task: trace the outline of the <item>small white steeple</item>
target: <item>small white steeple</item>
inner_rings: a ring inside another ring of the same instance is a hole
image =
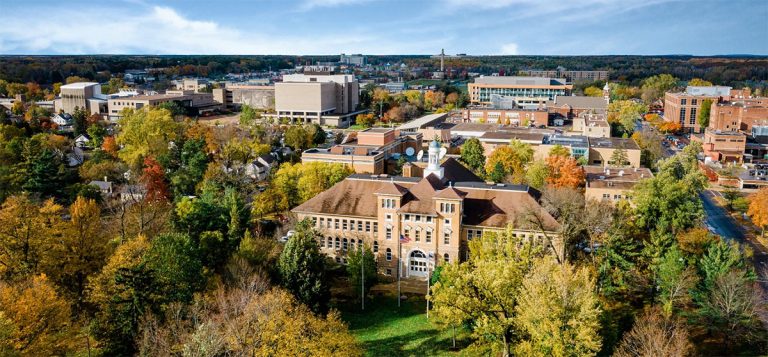
[[[441,150],[440,145],[437,140],[433,140],[429,145],[428,154],[428,165],[424,172],[424,177],[426,177],[433,173],[436,176],[441,179],[444,177],[444,168],[440,166],[439,158]]]

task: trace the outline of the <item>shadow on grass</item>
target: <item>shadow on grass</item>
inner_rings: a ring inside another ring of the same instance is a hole
[[[345,304],[339,307],[343,318],[349,325],[350,331],[359,339],[368,356],[450,355],[452,346],[451,335],[451,329],[441,330],[426,319],[425,313],[426,303],[423,297],[416,297],[402,302],[402,306],[398,308],[396,298],[392,296],[380,296],[366,303],[366,311],[361,311],[358,304]],[[457,329],[457,349],[464,349],[471,341],[461,329]]]

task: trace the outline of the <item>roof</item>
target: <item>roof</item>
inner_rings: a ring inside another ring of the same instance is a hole
[[[467,195],[466,193],[457,190],[451,186],[438,191],[434,196],[435,198],[452,199],[461,199]]]
[[[646,178],[654,177],[652,171],[647,168],[625,168],[613,167],[591,166],[583,166],[586,176],[587,188],[611,188],[625,190],[632,189],[637,183]]]
[[[474,83],[479,84],[511,85],[523,86],[527,85],[538,86],[562,86],[566,85],[566,80],[563,78],[530,77],[517,76],[484,76],[475,78]]]
[[[92,86],[100,84],[96,82],[75,82],[77,83],[72,83],[60,86],[61,89],[81,89]]]
[[[449,156],[441,165],[444,169],[444,181],[446,182],[450,181],[455,183],[456,182],[485,182],[476,175],[469,169],[455,159]]]
[[[573,108],[600,109],[606,109],[608,105],[605,99],[601,97],[579,96],[556,96],[554,100],[550,101],[547,101],[546,106],[563,106],[567,105]]]
[[[509,131],[498,131],[494,132],[486,132],[478,138],[482,141],[495,140],[502,140],[508,142],[512,140],[531,141],[542,143],[544,138],[547,135],[539,133],[513,132]]]
[[[112,185],[112,182],[106,181],[93,181],[89,182],[89,185],[94,185],[98,187],[99,187],[100,190],[107,190],[111,189]]]
[[[374,193],[380,195],[391,195],[402,196],[409,191],[404,187],[391,181],[389,184],[385,183],[379,190]]]
[[[448,113],[437,113],[423,116],[419,118],[412,120],[401,125],[397,129],[399,130],[420,129],[434,123],[434,122],[444,120],[442,119],[447,118]]]
[[[606,138],[593,138],[588,138],[589,142],[589,146],[592,148],[620,148],[622,147],[627,150],[641,150],[637,144],[633,139],[629,138],[618,138],[614,137]]]

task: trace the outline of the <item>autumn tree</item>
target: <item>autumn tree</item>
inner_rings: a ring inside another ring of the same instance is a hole
[[[658,309],[651,308],[643,312],[635,322],[631,330],[625,334],[614,355],[618,357],[645,357],[658,356],[681,357],[690,356],[693,346],[689,340],[689,334],[684,323],[678,319],[663,316]]]
[[[557,155],[559,156],[551,156],[547,157],[546,161],[549,171],[549,175],[546,182],[554,187],[573,188],[581,187],[584,183],[585,179],[585,174],[583,169],[579,166],[577,161],[569,156],[567,157]]]
[[[165,171],[158,161],[151,157],[146,157],[144,160],[144,166],[140,180],[144,184],[146,192],[145,196],[145,200],[150,201],[164,201],[169,199],[170,195],[165,177]]]
[[[169,142],[177,140],[180,127],[174,120],[171,113],[166,109],[148,107],[136,110],[124,109],[120,123],[120,131],[116,137],[116,143],[122,146],[118,153],[119,158],[134,168],[140,167],[147,156],[160,157],[169,151]]]
[[[694,78],[689,81],[688,82],[688,86],[713,86],[713,83],[709,81],[704,80],[700,78]]]
[[[86,285],[89,277],[97,273],[106,262],[109,251],[109,237],[103,232],[100,207],[94,200],[78,197],[74,203],[69,207],[69,214],[70,218],[61,225],[61,238],[52,241],[48,259],[45,260],[46,270],[50,277],[70,295],[74,298],[75,304],[80,305],[84,303]]]
[[[377,283],[378,272],[377,268],[376,259],[369,246],[362,246],[357,249],[350,251],[348,255],[346,270],[349,277],[349,284],[354,288],[357,297],[365,298],[373,285]]]
[[[678,79],[668,74],[660,74],[658,75],[652,76],[645,79],[641,88],[642,92],[642,99],[648,104],[649,104],[664,96],[664,93],[676,87]]]
[[[461,160],[474,171],[478,171],[482,169],[485,163],[485,156],[484,149],[480,141],[476,138],[470,138],[464,142],[461,148]]]
[[[549,150],[548,156],[557,156],[570,157],[571,153],[570,149],[567,148],[559,144],[558,144],[554,146]]]
[[[535,188],[539,190],[542,190],[546,184],[550,174],[550,170],[546,162],[542,160],[536,160],[531,163],[526,167],[525,171],[526,183],[530,186]]]
[[[585,96],[596,97],[602,97],[603,95],[603,90],[604,89],[593,86],[591,86],[584,89],[584,94]]]
[[[513,236],[511,226],[505,232],[498,234],[485,234],[479,239],[474,239],[469,242],[469,259],[463,262],[444,265],[440,274],[440,280],[432,287],[432,295],[428,298],[433,302],[435,318],[443,325],[459,326],[470,320],[475,322],[472,334],[477,340],[476,344],[488,346],[505,356],[509,356],[523,331],[516,319],[518,311],[518,299],[524,278],[531,271],[535,257],[543,254],[529,242],[522,242]]]
[[[14,284],[0,282],[0,329],[6,324],[7,334],[0,339],[0,351],[9,356],[38,356],[69,355],[75,353],[79,344],[77,328],[71,324],[70,307],[68,302],[57,293],[55,287],[50,283],[45,275],[39,275]]]
[[[373,113],[368,113],[366,114],[358,114],[356,117],[356,124],[363,127],[371,127],[375,122],[375,117]]]
[[[305,304],[313,311],[317,313],[327,313],[330,293],[325,264],[325,257],[319,250],[317,240],[320,235],[314,229],[310,220],[305,220],[298,223],[295,229],[296,233],[287,242],[278,262],[278,266],[282,285],[300,301]]]
[[[613,151],[609,160],[609,163],[617,167],[624,167],[628,165],[629,161],[627,151],[624,147],[619,147]]]
[[[655,168],[657,161],[664,156],[664,148],[662,144],[662,138],[654,132],[647,130],[637,131],[631,135],[631,137],[641,150],[641,162],[642,166],[650,168]]]
[[[102,146],[102,150],[103,150],[107,153],[113,157],[117,157],[118,147],[115,139],[114,136],[106,136],[103,141]]]
[[[387,104],[390,99],[389,92],[385,89],[378,87],[373,90],[372,97],[372,104],[377,104],[379,111],[379,118],[383,118],[383,109],[385,104]]]
[[[630,100],[620,100],[618,101],[614,101],[609,104],[607,109],[608,121],[613,124],[617,124],[621,126],[624,133],[631,134],[634,130],[637,120],[641,118],[641,115],[647,111],[647,106]]]
[[[534,261],[532,270],[523,280],[516,310],[517,315],[516,320],[523,331],[522,341],[515,347],[516,355],[535,356],[595,356],[601,347],[601,339],[599,333],[601,312],[595,292],[595,282],[586,267],[577,268],[567,263],[559,264],[550,255]]]
[[[525,175],[524,166],[533,160],[533,150],[530,145],[514,139],[509,145],[499,146],[489,155],[485,165],[486,174],[491,174],[495,170],[498,162],[501,166],[505,175],[511,175],[513,183],[523,183]]]
[[[749,197],[749,207],[747,211],[748,215],[756,226],[762,229],[762,233],[764,236],[765,229],[768,225],[768,188],[763,188]]]
[[[46,253],[50,248],[52,238],[57,234],[62,208],[51,199],[46,201],[41,205],[34,204],[27,195],[9,197],[0,207],[0,233],[0,275],[6,280],[14,280],[30,274],[39,273],[40,263],[46,258]]]

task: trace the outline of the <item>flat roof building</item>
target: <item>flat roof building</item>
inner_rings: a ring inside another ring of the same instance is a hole
[[[275,116],[280,119],[288,119],[294,122],[308,123],[312,122],[322,125],[327,125],[341,127],[348,127],[354,120],[354,116],[363,111],[357,111],[359,100],[359,85],[354,75],[344,74],[333,74],[333,68],[314,68],[306,67],[304,74],[289,74],[283,76],[283,81],[275,84]]]
[[[164,94],[140,95],[124,97],[116,97],[108,99],[108,118],[113,121],[119,120],[122,116],[122,111],[127,108],[134,109],[139,109],[149,106],[156,106],[168,102],[175,102],[196,115],[222,108],[221,104],[214,101],[212,93],[196,93],[193,91],[180,91],[168,91]]]
[[[622,166],[622,163],[615,163],[611,160],[616,150],[625,150],[626,156],[627,161],[623,165],[628,167],[637,168],[641,167],[641,150],[635,141],[630,138],[624,138],[606,137],[597,138],[589,137],[589,150],[588,165],[618,166]]]
[[[644,179],[653,177],[652,172],[646,168],[630,168],[614,167],[592,166],[584,166],[586,180],[585,197],[588,200],[602,200],[611,202],[615,204],[622,200],[627,200],[631,201],[631,192],[637,183]]]
[[[580,135],[597,138],[609,138],[611,135],[611,129],[610,125],[607,121],[605,114],[596,114],[582,113],[572,120],[572,131]]]
[[[95,82],[78,82],[61,86],[60,99],[62,104],[56,109],[61,109],[66,113],[73,114],[76,108],[85,109],[88,114],[100,114],[106,111],[106,96],[102,94],[100,84]]]
[[[715,161],[743,163],[746,146],[746,134],[736,131],[723,131],[707,128],[703,134],[694,135],[690,136],[692,140],[701,142],[704,155]]]
[[[275,101],[275,87],[266,85],[236,84],[227,83],[224,88],[214,88],[212,92],[214,100],[227,108],[238,108],[243,105],[247,105],[253,108],[265,110],[270,110],[274,109]]]
[[[473,83],[468,83],[468,90],[471,104],[491,104],[491,96],[495,94],[505,97],[513,97],[516,103],[521,106],[542,104],[549,100],[553,100],[557,96],[570,95],[573,86],[566,83],[566,79],[560,78],[528,77],[502,76],[482,76],[475,79]]]
[[[723,86],[710,86],[704,87],[692,86],[688,86],[684,92],[669,92],[665,93],[664,102],[664,120],[671,122],[679,123],[685,131],[698,133],[702,132],[704,128],[699,125],[698,114],[701,110],[702,102],[707,99],[717,102],[726,101],[730,100],[732,88]]]

